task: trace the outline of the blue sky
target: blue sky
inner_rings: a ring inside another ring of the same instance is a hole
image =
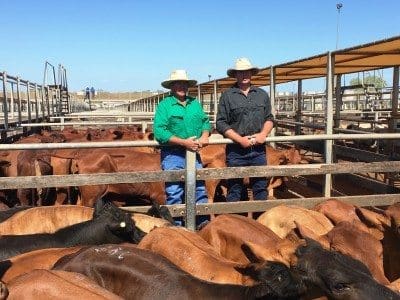
[[[306,1],[286,0],[269,1],[263,0],[229,1],[207,0],[198,1],[182,0],[154,0],[132,1],[124,0],[102,1],[83,0],[55,1],[38,1],[0,0],[0,35],[2,43],[0,50],[0,69],[10,74],[39,83],[43,80],[44,64],[46,60],[54,65],[63,64],[67,69],[70,89],[76,91],[88,86],[110,91],[161,90],[160,82],[169,76],[170,70],[181,68],[188,70],[190,76],[200,82],[207,81],[209,73],[214,78],[224,77],[227,68],[233,65],[235,57],[248,56],[254,64],[260,67],[286,62],[322,53],[336,48],[337,11],[336,6],[340,1],[343,5],[339,19],[339,49],[400,35],[400,0],[341,0],[314,0]],[[323,89],[323,84],[317,82],[304,85],[305,89]]]

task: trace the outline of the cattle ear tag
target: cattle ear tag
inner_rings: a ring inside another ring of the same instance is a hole
[[[125,228],[126,227],[126,223],[125,222],[121,222],[120,225],[121,228]]]

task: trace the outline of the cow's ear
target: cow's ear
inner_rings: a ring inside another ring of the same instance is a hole
[[[264,247],[254,243],[246,241],[241,246],[241,248],[244,253],[248,259],[251,263],[258,263],[262,262],[266,260],[266,250]]]
[[[106,203],[106,201],[102,198],[99,199],[95,202],[94,207],[93,218],[94,218],[98,217],[101,213]]]
[[[258,278],[258,273],[255,264],[250,264],[246,266],[234,266],[234,269],[240,273],[246,276],[248,276],[252,278]]]
[[[294,227],[294,232],[301,238],[308,240],[314,241],[318,243],[324,248],[329,250],[330,248],[330,243],[328,237],[325,235],[318,235],[312,230],[305,226],[301,225],[295,221],[296,227],[295,229]]]
[[[386,215],[371,211],[367,209],[359,207],[357,207],[355,211],[360,220],[369,227],[373,227],[383,232],[386,226],[386,228],[391,226],[391,221]]]

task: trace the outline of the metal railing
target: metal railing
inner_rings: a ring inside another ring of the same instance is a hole
[[[245,167],[235,168],[207,169],[195,170],[195,152],[186,151],[187,162],[186,169],[181,171],[136,172],[95,174],[36,176],[0,178],[0,189],[30,188],[90,185],[164,181],[185,181],[185,204],[171,207],[172,212],[176,216],[186,215],[186,227],[194,231],[196,214],[203,214],[220,213],[221,209],[225,208],[224,212],[236,212],[259,211],[269,207],[283,203],[306,203],[308,199],[297,200],[293,199],[269,201],[256,201],[236,203],[226,203],[195,205],[195,186],[196,180],[200,180],[245,177],[294,176],[300,175],[323,174],[328,177],[333,174],[375,172],[398,172],[400,168],[400,161],[365,163],[356,163],[336,164],[332,163],[288,166]],[[130,142],[97,142],[75,143],[33,144],[22,144],[0,145],[0,150],[12,150],[98,148],[158,146],[158,142],[144,141],[134,141]],[[322,140],[329,141],[341,139],[400,139],[400,134],[390,133],[386,134],[341,134],[268,137],[265,142],[286,142]],[[357,196],[344,200],[358,202],[365,200],[365,205],[385,205],[400,201],[400,194],[390,195],[379,195],[380,198],[373,201],[368,200],[367,196]],[[325,186],[325,198],[314,198],[312,203],[330,197],[331,186]],[[224,144],[233,143],[229,139],[210,140],[210,144]],[[129,207],[125,209],[140,211],[145,208]]]

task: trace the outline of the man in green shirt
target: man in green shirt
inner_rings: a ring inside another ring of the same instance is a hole
[[[170,78],[160,83],[163,87],[171,90],[171,95],[163,99],[157,107],[154,122],[154,135],[156,140],[162,144],[169,144],[170,146],[161,148],[161,166],[163,170],[176,170],[185,168],[185,162],[186,150],[197,152],[199,149],[208,144],[208,139],[211,127],[208,116],[205,113],[199,101],[195,98],[186,95],[189,87],[195,86],[197,82],[194,80],[189,80],[185,70],[175,70],[171,73]],[[167,204],[179,204],[183,203],[184,195],[184,186],[182,182],[165,182],[166,190]],[[208,201],[204,181],[197,181],[196,188],[196,203],[207,203]],[[196,155],[196,168],[202,168],[200,157],[198,153]],[[199,224],[208,219],[206,216],[198,216],[196,223]],[[182,224],[178,220],[177,224]]]

